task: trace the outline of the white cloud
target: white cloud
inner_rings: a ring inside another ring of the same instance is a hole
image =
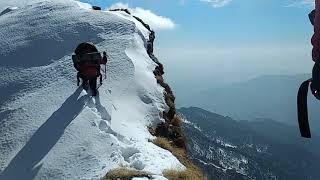
[[[292,1],[287,5],[284,7],[314,7],[315,5],[315,0],[294,0],[296,1]]]
[[[110,6],[109,9],[113,9],[120,8],[129,9],[130,12],[134,15],[140,18],[148,24],[149,24],[152,29],[157,30],[170,30],[175,28],[176,26],[176,24],[169,18],[161,16],[158,15],[149,10],[144,9],[140,7],[132,8],[130,8],[128,4],[126,4],[119,2],[120,3],[116,3]]]
[[[124,3],[119,2],[117,3],[116,3],[110,6],[109,9],[119,9],[117,8],[122,9],[120,8],[125,9],[129,9],[129,5],[128,4],[124,4]]]
[[[217,8],[223,7],[229,4],[232,0],[200,0],[200,1],[210,4],[212,7]]]

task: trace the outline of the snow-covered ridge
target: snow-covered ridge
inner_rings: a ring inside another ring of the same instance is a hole
[[[160,112],[164,111],[168,108],[163,97],[163,88],[158,85],[153,73],[157,65],[149,56],[146,50],[146,44],[150,33],[133,18],[118,12],[93,11],[73,0],[58,1],[32,1],[18,8],[11,8],[11,11],[0,16],[0,90],[0,179],[98,179],[102,177],[111,169],[123,166],[143,170],[155,175],[162,175],[162,171],[166,169],[184,169],[183,165],[169,152],[147,141],[154,138],[149,132],[147,127],[161,122]],[[95,98],[90,97],[86,92],[76,86],[75,71],[70,57],[77,44],[86,40],[94,43],[100,51],[106,50],[110,58],[107,67],[107,79],[99,90],[99,96]]]

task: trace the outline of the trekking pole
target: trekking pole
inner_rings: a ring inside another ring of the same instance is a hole
[[[77,86],[81,85],[80,84],[80,80],[79,73],[77,73]]]
[[[107,62],[105,65],[105,80],[107,78],[107,74],[106,70]],[[109,57],[107,53],[106,55],[107,59],[107,61],[109,61]]]
[[[100,85],[102,85],[102,74],[100,72]]]

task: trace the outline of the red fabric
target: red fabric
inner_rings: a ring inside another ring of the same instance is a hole
[[[96,77],[100,75],[100,71],[99,73],[100,68],[100,64],[106,64],[106,60],[102,59],[101,60],[99,63],[99,65],[91,63],[90,61],[85,61],[80,63],[74,66],[76,67],[76,68],[81,74],[82,75],[88,78]]]
[[[313,61],[317,62],[320,61],[320,0],[315,0],[315,4],[316,6],[315,11],[314,28],[314,34],[311,40],[311,42],[313,46],[312,53],[312,57]]]

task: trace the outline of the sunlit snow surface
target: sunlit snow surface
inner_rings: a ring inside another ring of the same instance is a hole
[[[157,84],[152,72],[156,65],[148,56],[145,47],[147,31],[132,18],[128,17],[124,18],[121,12],[107,12],[90,10],[88,5],[70,0],[59,1],[34,1],[0,2],[1,12],[7,11],[0,16],[0,147],[0,179],[100,179],[111,169],[121,166],[143,170],[155,175],[155,178],[162,179],[161,174],[164,169],[184,169],[183,165],[169,152],[160,148],[148,141],[153,138],[146,128],[161,121],[160,112],[167,108],[163,96],[163,89]],[[107,79],[99,89],[99,96],[92,97],[76,85],[76,75],[70,56],[78,44],[85,41],[89,41],[94,43],[100,51],[107,51],[109,58],[107,66]]]

